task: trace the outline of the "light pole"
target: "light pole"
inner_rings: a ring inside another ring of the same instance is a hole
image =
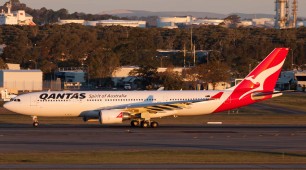
[[[293,69],[293,64],[294,66],[293,60],[294,62],[293,56],[294,50],[291,49],[291,53],[292,53],[291,57],[291,61],[292,65],[291,63],[292,67],[292,71]]]

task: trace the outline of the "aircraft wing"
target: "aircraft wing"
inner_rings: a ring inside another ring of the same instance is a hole
[[[161,112],[165,112],[169,111],[178,110],[182,109],[187,108],[191,105],[195,103],[203,102],[211,100],[215,100],[220,98],[222,96],[223,92],[220,92],[215,95],[209,98],[207,98],[196,100],[184,100],[180,101],[162,102],[143,102],[127,104],[120,105],[107,107],[98,108],[97,110],[105,110],[122,109],[133,114],[144,112],[154,113]]]

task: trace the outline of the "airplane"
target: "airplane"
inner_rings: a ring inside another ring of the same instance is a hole
[[[84,121],[99,121],[100,124],[114,124],[129,120],[133,128],[137,126],[145,128],[150,127],[155,128],[160,125],[152,119],[170,116],[186,116],[210,114],[235,109],[261,101],[280,96],[283,94],[274,90],[274,88],[289,50],[288,48],[275,48],[265,59],[238,84],[230,89],[222,90],[183,91],[168,91],[164,90],[152,91],[52,91],[36,92],[19,95],[3,105],[8,110],[21,114],[32,116],[34,128],[39,126],[38,116],[53,117],[82,117]]]

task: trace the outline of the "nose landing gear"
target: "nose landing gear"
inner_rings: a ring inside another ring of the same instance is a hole
[[[33,127],[38,127],[39,126],[38,117],[36,116],[32,116],[33,122]]]

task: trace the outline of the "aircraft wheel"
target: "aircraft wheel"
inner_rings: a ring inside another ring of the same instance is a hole
[[[146,128],[150,127],[149,126],[149,123],[145,121],[144,120],[141,124],[141,127]]]
[[[159,126],[158,122],[151,122],[151,124],[150,124],[152,128],[157,128]]]
[[[39,123],[37,122],[33,122],[33,127],[38,127],[39,125]]]
[[[140,126],[139,125],[139,121],[135,120],[131,121],[131,126],[134,127]]]

